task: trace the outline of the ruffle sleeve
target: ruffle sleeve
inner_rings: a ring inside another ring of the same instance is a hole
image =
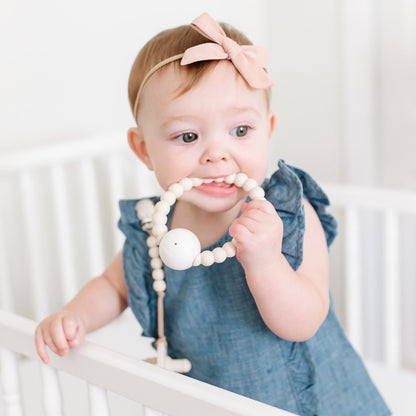
[[[135,207],[138,200],[123,200],[119,202],[121,216],[118,226],[126,237],[123,249],[123,266],[126,284],[128,288],[128,303],[133,312],[143,329],[143,335],[156,338],[157,334],[157,319],[156,315],[157,299],[154,291],[152,287],[153,281],[151,275],[150,259],[146,242],[148,234],[141,229],[141,223],[136,214]]]
[[[324,230],[328,247],[333,241],[337,233],[337,223],[334,217],[326,211],[329,204],[329,199],[322,189],[312,177],[304,171],[286,164],[283,160],[279,160],[278,165],[279,169],[263,185],[265,192],[266,199],[270,201],[276,209],[283,222],[284,228],[284,232],[282,246],[282,251],[291,266],[295,270],[301,265],[303,258],[303,241],[305,229],[305,221],[304,210],[302,199],[304,197],[309,201],[317,213]]]

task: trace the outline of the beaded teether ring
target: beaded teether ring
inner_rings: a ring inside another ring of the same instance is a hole
[[[211,179],[190,178],[186,177],[179,182],[172,185],[160,196],[160,201],[155,204],[149,199],[139,201],[136,205],[136,212],[142,223],[142,228],[149,232],[147,243],[151,260],[153,282],[153,289],[158,293],[158,340],[156,341],[157,353],[156,363],[164,368],[179,372],[189,372],[192,364],[186,359],[173,360],[167,356],[167,342],[164,333],[163,299],[165,295],[166,285],[164,278],[163,264],[175,270],[184,270],[194,266],[210,266],[215,263],[222,263],[228,258],[235,256],[236,250],[234,240],[212,250],[206,250],[201,253],[201,245],[195,234],[185,229],[175,229],[168,232],[167,223],[167,216],[171,208],[184,192],[199,186],[204,183],[221,182],[243,188],[252,200],[259,199],[264,199],[264,191],[255,180],[250,178],[245,173],[236,173],[223,178]]]

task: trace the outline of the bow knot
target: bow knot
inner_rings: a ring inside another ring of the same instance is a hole
[[[230,59],[240,74],[252,88],[262,89],[269,88],[273,85],[273,81],[268,75],[265,70],[267,66],[268,54],[266,49],[257,46],[247,45],[240,45],[232,39],[227,37],[221,26],[208,14],[204,13],[192,22],[191,26],[205,37],[213,41],[215,43],[203,43],[187,49],[181,61],[181,65],[187,65],[196,62],[207,60],[215,60]]]
[[[224,50],[227,54],[229,59],[231,60],[235,59],[235,58],[238,54],[243,52],[243,50],[242,46],[232,39],[227,37],[224,37],[221,42],[221,45]]]

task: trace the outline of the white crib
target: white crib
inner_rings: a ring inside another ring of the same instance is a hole
[[[107,327],[90,335],[86,343],[63,358],[53,357],[49,366],[42,365],[34,352],[33,333],[37,321],[58,308],[73,295],[86,280],[99,273],[122,245],[122,237],[116,226],[118,215],[117,201],[122,198],[134,198],[154,194],[160,191],[152,175],[139,164],[127,147],[124,132],[84,138],[0,156],[0,366],[0,377],[3,396],[0,406],[0,415],[73,415],[144,414],[149,407],[170,415],[283,415],[288,413],[180,375],[170,373],[140,360],[153,355],[149,340],[139,336],[140,329],[129,311]],[[410,349],[403,344],[403,322],[407,319],[403,311],[403,264],[409,262],[402,249],[403,230],[416,225],[416,193],[356,188],[334,185],[325,186],[341,224],[341,235],[333,251],[333,275],[340,276],[333,288],[336,304],[353,343],[366,360],[369,370],[396,415],[415,415],[416,373],[410,369],[416,367]],[[367,273],[363,257],[367,258],[375,257],[382,273],[383,288],[371,289],[362,276]],[[378,320],[364,319],[373,309],[384,312]],[[368,326],[376,326],[375,341],[368,338]],[[363,224],[370,233],[370,240],[363,238]],[[416,280],[412,267],[410,281]],[[415,243],[410,233],[409,241]]]

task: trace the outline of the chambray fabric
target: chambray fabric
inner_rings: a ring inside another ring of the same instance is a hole
[[[336,317],[332,301],[327,318],[314,336],[306,342],[289,342],[278,337],[267,328],[260,316],[245,279],[244,271],[235,256],[221,264],[195,267],[185,271],[176,271],[165,267],[167,290],[165,300],[165,330],[169,345],[169,355],[174,358],[188,358],[193,364],[189,376],[300,415],[377,416],[391,414],[369,377],[361,361],[349,343]],[[283,252],[291,266],[296,270],[302,262],[302,249],[305,223],[302,197],[306,197],[315,209],[322,223],[329,247],[336,235],[336,220],[324,210],[329,204],[328,198],[314,180],[305,172],[279,161],[279,168],[263,185],[267,198],[275,207],[284,224]],[[156,295],[152,288],[151,266],[146,243],[147,233],[143,231],[135,212],[136,200],[120,201],[121,215],[119,226],[126,237],[123,253],[123,263],[126,282],[129,290],[128,298],[130,306],[142,327],[144,336],[157,337],[156,315],[157,305]],[[232,239],[228,233],[207,249],[213,249]]]

